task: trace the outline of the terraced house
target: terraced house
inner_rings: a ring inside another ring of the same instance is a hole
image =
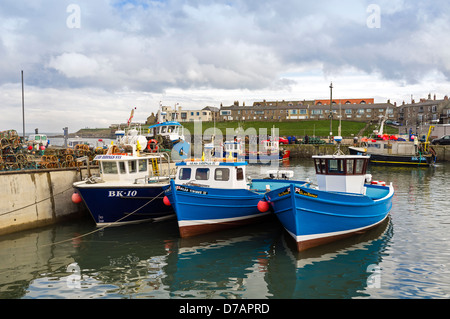
[[[396,106],[391,104],[389,100],[385,103],[375,103],[373,98],[365,99],[343,99],[333,100],[330,111],[330,100],[276,101],[269,101],[255,102],[252,106],[240,105],[237,101],[231,106],[221,106],[219,113],[219,120],[226,121],[254,121],[265,120],[272,121],[277,120],[281,121],[290,120],[308,120],[329,119],[331,113],[334,119],[338,119],[340,115],[342,120],[362,121],[364,122],[373,121],[377,121],[386,114],[388,119],[397,120],[398,115]]]
[[[442,99],[437,99],[435,94],[432,99],[430,93],[427,99],[423,98],[416,102],[413,98],[410,104],[406,104],[403,102],[398,111],[399,115],[398,120],[404,127],[415,127],[433,124],[450,124],[450,102],[447,95]]]

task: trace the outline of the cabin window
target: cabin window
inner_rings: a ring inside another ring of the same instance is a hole
[[[244,178],[244,173],[242,168],[237,168],[236,173],[237,180],[243,180]]]
[[[136,161],[129,161],[128,164],[129,168],[128,166],[129,173],[136,173],[137,171],[137,167],[136,163],[137,165]]]
[[[354,168],[354,160],[352,159],[348,159],[346,162],[346,171],[348,175],[353,174]]]
[[[139,171],[142,172],[148,171],[147,170],[147,160],[138,160]]]
[[[216,168],[214,178],[217,181],[228,181],[229,179],[229,169],[227,168]]]
[[[319,174],[325,174],[326,172],[326,164],[324,159],[315,159],[316,173]]]
[[[333,174],[343,174],[344,172],[343,164],[343,160],[337,159],[330,159],[328,162],[328,173]]]
[[[198,180],[208,180],[209,178],[209,168],[197,168],[196,170],[195,179]]]
[[[106,174],[117,174],[118,170],[117,171],[117,166],[116,162],[102,162],[103,173]]]
[[[119,170],[120,174],[126,174],[126,171],[125,162],[118,162],[119,166]]]
[[[182,168],[180,169],[179,178],[181,180],[189,180],[191,175],[191,168]]]
[[[197,170],[195,172],[195,179],[199,181],[205,181],[209,179],[209,168],[197,168]]]
[[[356,162],[355,170],[355,174],[363,174],[364,171],[365,161],[364,159],[357,159]]]

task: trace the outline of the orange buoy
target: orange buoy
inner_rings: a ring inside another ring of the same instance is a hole
[[[80,194],[75,192],[75,193],[72,194],[72,202],[76,204],[80,203],[82,200],[81,196]]]
[[[261,200],[260,202],[259,200],[257,207],[260,212],[267,212],[269,209],[269,203],[267,201]]]
[[[169,199],[166,195],[165,197],[164,195],[163,202],[166,206],[171,206],[171,204]]]

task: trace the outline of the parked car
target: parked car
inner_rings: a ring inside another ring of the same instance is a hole
[[[434,139],[430,142],[434,145],[450,145],[450,135],[445,135],[439,138]]]
[[[283,137],[279,137],[279,144],[281,145],[285,144],[289,144],[289,142],[287,138]]]

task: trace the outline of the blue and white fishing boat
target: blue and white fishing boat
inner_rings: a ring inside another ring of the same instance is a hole
[[[334,155],[321,155],[313,156],[315,166],[318,185],[314,186],[310,181],[300,182],[292,182],[286,187],[274,190],[265,195],[272,209],[286,230],[296,240],[298,252],[360,233],[378,225],[385,220],[391,210],[394,191],[392,183],[388,186],[383,182],[371,181],[371,174],[365,174],[370,156],[356,155],[345,155],[339,151]]]
[[[246,162],[236,161],[236,159],[212,159],[205,161],[184,161],[176,164],[177,170],[175,180],[171,180],[170,184],[167,188],[165,202],[174,208],[177,216],[179,229],[181,237],[189,237],[257,222],[271,214],[267,202],[262,200],[266,191],[271,189],[288,185],[287,180],[278,180],[262,179],[249,182],[246,176]]]
[[[173,209],[163,204],[164,192],[163,187],[169,185],[169,181],[175,172],[175,168],[167,153],[145,153],[139,151],[139,144],[137,136],[132,140],[131,135],[128,140],[137,142],[132,144],[122,144],[120,149],[118,145],[111,145],[106,154],[97,156],[93,159],[99,163],[100,176],[93,176],[87,179],[73,184],[75,191],[73,199],[75,203],[83,200],[98,227],[113,226],[160,220],[175,217]]]

